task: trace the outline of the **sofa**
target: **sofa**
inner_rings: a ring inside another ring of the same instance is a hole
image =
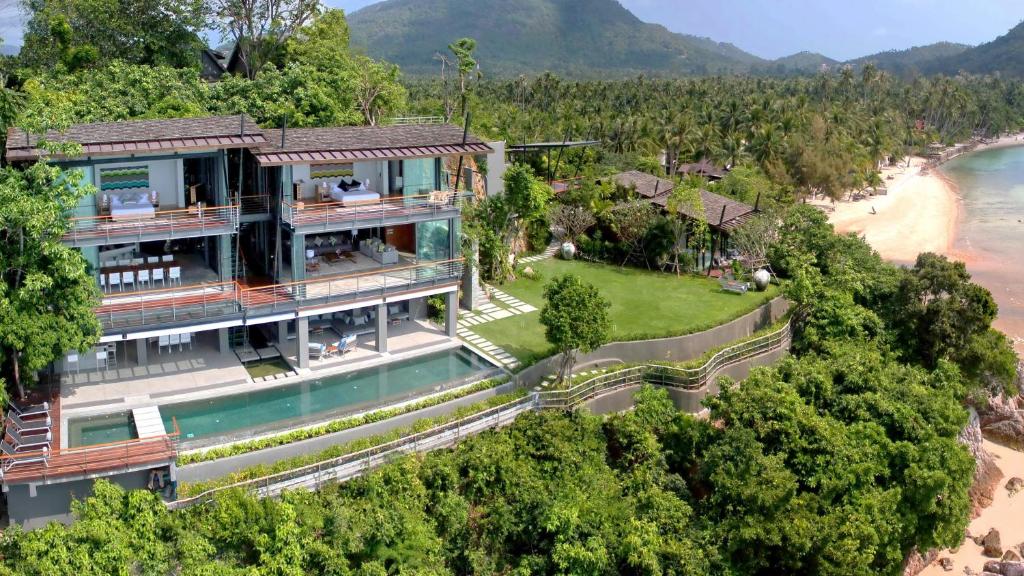
[[[384,242],[377,238],[371,238],[360,242],[359,249],[360,253],[384,265],[397,264],[399,261],[399,256],[396,248]]]
[[[347,235],[339,234],[322,234],[314,236],[306,236],[305,241],[305,251],[312,250],[315,256],[319,256],[330,253],[335,253],[339,251],[350,252],[354,250],[351,239]]]

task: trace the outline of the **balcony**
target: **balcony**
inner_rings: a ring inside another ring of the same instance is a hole
[[[241,313],[241,289],[236,282],[218,282],[171,288],[134,292],[107,296],[95,311],[105,332],[117,332],[122,330],[160,325],[167,326],[192,324],[209,320],[211,321]]]
[[[460,199],[464,196],[451,192],[438,191],[423,195],[386,197],[378,200],[351,202],[309,202],[286,200],[282,202],[282,217],[296,232],[305,233],[351,230],[370,227],[389,226],[457,217],[460,212]]]
[[[250,318],[260,315],[365,301],[443,286],[450,286],[460,281],[463,267],[463,259],[411,265],[404,265],[333,276],[321,276],[303,281],[243,289],[241,294],[242,304]]]
[[[138,242],[229,234],[237,232],[239,220],[239,206],[207,207],[192,206],[186,209],[163,210],[145,214],[88,216],[71,218],[69,231],[61,238],[65,244],[74,247],[99,246],[114,243]]]
[[[250,319],[257,319],[261,316],[340,304],[356,303],[440,287],[449,287],[458,283],[462,277],[463,259],[375,268],[348,274],[320,276],[302,281],[255,287],[243,287],[236,282],[207,283],[181,287],[108,295],[95,310],[104,330],[108,334],[137,329],[194,325],[236,319],[240,321],[243,314]]]

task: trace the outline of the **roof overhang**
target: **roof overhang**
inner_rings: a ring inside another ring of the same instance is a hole
[[[58,159],[71,159],[96,156],[114,156],[155,153],[181,152],[208,149],[220,149],[254,147],[267,144],[266,138],[261,134],[247,134],[245,135],[198,137],[153,140],[99,143],[92,143],[81,145],[81,153],[75,156],[66,158],[62,155],[53,155]],[[19,161],[34,161],[44,154],[43,150],[33,147],[31,148],[9,148],[7,152],[7,160],[12,162]]]
[[[486,154],[494,151],[487,143],[465,143],[467,144],[366,149],[356,150],[337,150],[274,152],[256,153],[256,158],[261,166],[278,166],[300,164],[336,162],[352,162],[374,160],[409,159],[441,156]]]

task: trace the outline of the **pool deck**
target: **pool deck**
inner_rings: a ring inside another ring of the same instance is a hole
[[[194,349],[156,356],[150,353],[148,365],[140,367],[119,358],[120,365],[116,370],[83,372],[61,383],[62,423],[66,427],[66,419],[127,411],[134,408],[202,400],[287,385],[300,381],[358,370],[460,347],[463,342],[446,336],[442,330],[426,322],[405,320],[401,325],[389,327],[389,352],[383,354],[376,352],[373,334],[360,336],[356,350],[338,357],[310,361],[310,369],[293,376],[254,382],[235,354],[220,354],[212,338],[200,338],[194,345]],[[288,345],[278,347],[284,354],[284,359],[292,365],[296,363],[293,339]],[[332,332],[326,331],[321,335],[311,336],[309,341],[334,342],[339,338]],[[66,439],[62,437],[60,442],[65,445]]]

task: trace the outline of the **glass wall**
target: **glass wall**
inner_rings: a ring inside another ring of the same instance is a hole
[[[450,220],[438,220],[437,221],[421,222],[416,225],[417,258],[419,262],[447,260],[451,258],[450,235]]]
[[[437,176],[437,161],[434,157],[425,159],[407,160],[402,161],[403,187],[403,195],[408,197],[423,195],[438,189]]]

